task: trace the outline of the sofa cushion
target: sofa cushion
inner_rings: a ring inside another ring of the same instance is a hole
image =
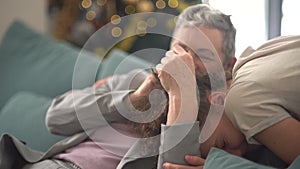
[[[97,76],[97,79],[101,79],[105,78],[114,74],[122,74],[127,73],[132,70],[137,69],[147,69],[154,65],[153,64],[143,59],[137,57],[133,55],[129,55],[129,54],[123,51],[116,49],[115,48],[101,64],[101,70]]]
[[[72,79],[74,67],[80,50],[63,42],[58,42],[50,38],[40,34],[31,29],[21,22],[16,20],[7,30],[0,46],[0,77],[1,81],[0,96],[0,108],[2,107],[9,97],[19,91],[32,91],[39,94],[51,97],[64,93],[72,88]],[[95,82],[95,75],[96,77],[95,67],[97,68],[99,59],[95,56],[89,53],[84,55],[84,59],[81,59],[79,76],[76,79],[76,83],[75,87],[79,88],[91,85]]]
[[[33,93],[25,92],[19,92],[10,98],[3,108],[0,113],[0,135],[6,133],[11,134],[21,140],[25,142],[29,147],[40,151],[44,151],[48,149],[52,145],[63,138],[63,137],[51,134],[47,129],[45,125],[45,118],[46,112],[51,103],[52,99],[39,95]]]
[[[222,150],[216,148],[212,148],[209,153],[205,163],[204,169],[255,169],[275,169],[275,168],[258,164],[245,159],[241,157],[236,156],[228,153]]]
[[[275,169],[275,168],[268,166],[262,165],[248,160],[244,158],[233,155],[226,152],[220,149],[216,148],[212,148],[209,153],[205,163],[204,169]],[[300,157],[299,155],[287,169],[296,169],[300,168]]]
[[[205,163],[204,169],[252,169],[275,169],[275,168],[268,166],[263,165],[253,162],[241,157],[230,154],[220,149],[216,148],[212,148],[209,153]],[[280,167],[278,168],[296,169],[300,168],[300,154],[292,163],[289,167]]]
[[[299,169],[300,167],[300,154],[292,163],[293,164],[289,164],[291,165],[286,169]]]

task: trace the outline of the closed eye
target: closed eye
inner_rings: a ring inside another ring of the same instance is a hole
[[[202,48],[197,50],[197,56],[201,59],[202,63],[204,61],[216,61],[216,59],[219,59],[218,56],[216,56],[211,50],[207,49],[204,49]]]

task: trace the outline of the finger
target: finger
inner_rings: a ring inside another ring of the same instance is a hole
[[[111,76],[110,76],[106,78],[98,81],[93,84],[93,87],[98,87],[106,83],[108,83],[106,82],[112,78]]]
[[[158,72],[162,70],[163,65],[161,64],[157,64],[156,67],[155,67]]]
[[[197,166],[200,165],[204,165],[205,161],[206,160],[200,157],[196,156],[194,156],[186,155],[185,158],[186,162],[191,165]]]
[[[152,72],[149,77],[150,81],[154,84],[154,86],[158,87],[162,85],[161,84],[160,80],[158,76],[157,70],[154,71],[152,67],[151,69],[151,73]]]
[[[183,47],[178,44],[174,45],[174,48],[173,49],[176,54],[184,53],[188,52],[183,48],[181,48]]]
[[[167,58],[171,58],[175,57],[175,53],[172,51],[167,51],[165,55]]]
[[[166,64],[168,61],[169,60],[168,57],[163,57],[161,60],[161,64]]]
[[[203,169],[204,166],[194,166],[182,165],[170,163],[164,163],[163,166],[164,169]]]

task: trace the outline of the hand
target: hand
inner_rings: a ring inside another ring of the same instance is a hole
[[[130,96],[132,99],[137,98],[137,99],[142,97],[149,96],[150,93],[153,89],[158,88],[159,84],[157,80],[156,79],[153,74],[151,74],[147,76],[143,83],[139,87],[136,91],[131,94],[130,95]]]
[[[182,165],[170,163],[167,162],[163,164],[163,168],[166,169],[202,169],[204,168],[205,160],[203,158],[196,156],[187,156],[189,155],[185,156],[185,159],[186,161],[189,165],[190,166],[186,165]]]
[[[191,89],[195,88],[195,68],[193,60],[193,57],[182,48],[178,45],[174,47],[174,50],[170,51],[167,52],[165,57],[161,59],[161,63],[156,66],[156,68],[158,72],[158,76],[160,80],[163,87],[169,95],[172,94],[177,94],[177,95],[181,93],[189,92],[192,90]]]
[[[108,83],[106,82],[112,78],[110,75],[109,77],[108,77],[104,79],[99,80],[93,84],[94,89],[95,88],[100,86],[106,83]]]
[[[167,125],[171,125],[177,123],[193,122],[196,120],[198,111],[196,84],[195,73],[195,68],[193,60],[193,57],[182,48],[178,45],[173,48],[175,50],[167,52],[166,56],[161,60],[161,64],[157,65],[156,68],[158,72],[158,76],[163,87],[168,94],[169,98],[169,106],[167,118]]]
[[[129,98],[131,103],[135,108],[139,107],[139,103],[147,105],[148,101],[149,101],[148,99],[149,95],[153,89],[160,88],[161,88],[161,86],[153,74],[151,74],[147,76],[147,77],[138,89],[129,95]]]

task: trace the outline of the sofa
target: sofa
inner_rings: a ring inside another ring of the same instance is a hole
[[[1,80],[0,95],[0,135],[7,133],[21,140],[31,148],[38,151],[45,151],[56,142],[64,138],[64,137],[52,134],[47,129],[45,125],[45,114],[53,98],[70,90],[84,88],[92,85],[98,80],[105,78],[114,74],[126,73],[134,69],[146,69],[154,65],[150,62],[116,49],[109,53],[105,59],[89,51],[83,51],[65,42],[59,41],[38,33],[20,21],[15,21],[8,29],[0,45],[0,76]],[[274,169],[274,168],[258,164],[230,154],[220,149],[213,148],[207,157],[205,167],[207,169],[215,169],[219,168],[226,169],[254,168],[261,169]],[[290,169],[300,168],[300,155],[289,168]],[[84,52],[83,58],[81,58],[80,71],[76,65],[78,57],[83,53]],[[74,72],[76,72],[76,77],[74,86]]]
[[[0,75],[1,81],[0,96],[0,135],[7,133],[11,134],[20,139],[33,149],[41,151],[45,151],[54,143],[64,137],[50,134],[45,125],[45,114],[54,97],[72,89],[78,89],[90,86],[98,80],[114,74],[119,74],[128,72],[133,69],[140,68],[149,68],[153,64],[144,60],[116,49],[111,52],[104,58],[91,52],[82,50],[63,41],[58,41],[37,32],[22,22],[17,20],[11,24],[4,36],[0,45]],[[80,55],[80,71],[78,71],[78,64],[77,60]],[[76,78],[73,77],[76,72]],[[122,62],[122,66],[118,65]]]

